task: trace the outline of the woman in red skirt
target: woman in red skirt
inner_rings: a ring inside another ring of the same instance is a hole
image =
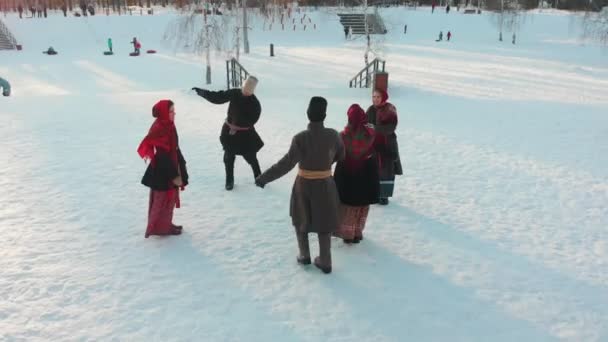
[[[146,239],[151,235],[180,235],[183,228],[172,223],[174,208],[180,208],[179,191],[184,189],[188,182],[188,176],[186,168],[186,163],[179,148],[177,131],[174,123],[175,111],[173,102],[169,100],[161,100],[153,107],[152,115],[156,118],[148,133],[139,146],[138,153],[143,159],[151,161],[142,180],[142,184],[150,188],[150,194],[147,229],[145,235]]]
[[[368,123],[365,111],[358,104],[353,104],[348,110],[348,124],[341,133],[346,151],[346,156],[344,160],[337,163],[334,175],[341,203],[340,208],[341,223],[334,235],[343,239],[345,243],[359,243],[362,239],[370,204],[378,203],[380,190],[379,175],[377,152],[386,147],[386,141],[384,137],[376,132]]]

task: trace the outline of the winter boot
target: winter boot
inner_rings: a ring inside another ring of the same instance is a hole
[[[332,269],[332,267],[330,266],[326,266],[321,264],[320,259],[320,257],[316,257],[314,260],[314,265],[318,268],[324,273],[327,274],[331,273]]]
[[[228,192],[229,191],[233,190],[234,186],[234,181],[231,179],[227,179],[226,181],[225,188]]]
[[[298,256],[297,258],[297,262],[302,265],[310,265],[311,263],[311,259],[310,257]]]

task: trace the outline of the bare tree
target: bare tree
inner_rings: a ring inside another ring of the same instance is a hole
[[[583,38],[592,40],[596,41],[605,46],[608,46],[608,6],[602,8],[602,10],[598,12],[588,11],[584,15],[582,23],[583,29]]]
[[[495,11],[496,15],[491,17],[499,32],[499,41],[503,41],[503,32],[511,32],[514,36],[518,30],[524,19],[524,7],[520,1],[522,0],[486,0],[486,8],[489,10]]]
[[[187,5],[181,8],[181,15],[168,26],[163,37],[163,41],[173,43],[175,50],[183,50],[194,53],[198,55],[204,55],[206,68],[206,83],[211,84],[211,52],[214,51],[218,53],[224,52],[228,54],[232,52],[229,48],[230,32],[235,18],[224,11],[222,15],[217,15],[215,11],[208,12],[203,4],[197,5]]]

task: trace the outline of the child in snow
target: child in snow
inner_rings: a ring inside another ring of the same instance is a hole
[[[334,176],[340,199],[340,211],[341,223],[334,235],[343,239],[344,243],[359,243],[363,238],[363,233],[369,210],[369,205],[378,203],[380,194],[379,172],[377,160],[377,152],[386,149],[386,138],[382,135],[377,134],[374,128],[368,124],[366,113],[358,104],[354,104],[347,110],[348,124],[340,134],[345,147],[346,154],[344,160],[337,163]]]
[[[339,215],[338,211],[339,199],[337,188],[331,173],[331,167],[333,163],[344,159],[345,155],[344,145],[337,131],[324,127],[323,122],[326,116],[327,102],[323,97],[312,97],[307,112],[310,122],[307,130],[301,132],[293,137],[288,153],[274,165],[259,176],[256,180],[256,185],[262,188],[267,184],[287,174],[299,162],[299,171],[294,183],[291,196],[290,213],[298,241],[299,251],[297,262],[303,265],[307,265],[311,263],[308,237],[308,233],[318,233],[320,254],[314,260],[315,266],[327,274],[331,272],[332,268],[330,245],[332,232],[336,230],[339,224]]]
[[[140,144],[137,150],[138,154],[145,160],[151,160],[142,179],[142,184],[150,188],[148,220],[145,239],[152,235],[181,235],[182,227],[172,223],[174,208],[180,208],[180,198],[179,193],[188,183],[188,175],[186,167],[186,162],[179,147],[178,137],[174,121],[175,117],[175,110],[173,102],[169,100],[162,100],[155,104],[152,110],[152,114],[155,119],[147,135]]]
[[[448,31],[447,36],[447,41],[451,41],[450,40],[452,36],[451,31]]]
[[[438,38],[436,41],[438,42],[443,40],[443,33],[444,32],[440,31]]]
[[[140,54],[140,50],[141,46],[140,42],[134,37],[131,43],[134,47],[134,50],[133,54],[137,56]]]

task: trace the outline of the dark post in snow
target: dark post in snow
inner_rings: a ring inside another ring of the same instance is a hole
[[[246,8],[247,4],[247,0],[240,0],[242,1],[243,15],[243,32],[244,48],[244,52],[245,54],[249,54],[249,43],[248,39],[247,12]]]

